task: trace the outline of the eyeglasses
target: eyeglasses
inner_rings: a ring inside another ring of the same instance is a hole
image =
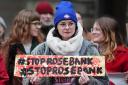
[[[31,25],[40,29],[41,27],[41,22],[39,21],[34,21],[30,23],[32,24]]]
[[[91,28],[90,30],[91,32],[96,31],[101,31],[101,29],[99,28]]]
[[[31,24],[36,25],[40,25],[41,27],[41,22],[39,21],[35,21],[31,22]]]

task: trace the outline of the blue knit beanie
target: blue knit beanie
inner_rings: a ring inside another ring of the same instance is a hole
[[[54,17],[54,24],[56,27],[58,23],[62,20],[71,20],[75,22],[76,24],[77,22],[77,20],[76,13],[71,2],[66,0],[61,0],[61,1],[56,7],[56,11]]]

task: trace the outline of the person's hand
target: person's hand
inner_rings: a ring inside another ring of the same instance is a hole
[[[30,83],[33,85],[40,85],[41,79],[42,78],[40,78],[35,75],[33,75],[30,79]]]
[[[79,83],[80,85],[87,84],[90,80],[86,73],[85,72],[81,72],[81,75],[79,79]]]

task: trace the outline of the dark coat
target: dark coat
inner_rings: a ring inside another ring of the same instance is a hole
[[[16,55],[19,54],[26,54],[25,50],[23,46],[24,45],[20,43],[16,43],[9,46],[9,53],[8,57],[7,68],[9,76],[9,85],[16,85],[14,84],[18,85],[22,85],[21,80],[22,79],[14,77],[13,73],[14,73],[15,59]],[[32,41],[31,51],[39,44],[34,38]]]

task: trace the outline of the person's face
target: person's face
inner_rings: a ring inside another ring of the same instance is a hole
[[[74,22],[71,20],[63,20],[59,22],[57,26],[58,31],[60,35],[61,35],[63,40],[67,40],[71,38],[75,32],[76,28],[75,24],[76,26],[75,22]]]
[[[45,13],[47,14],[41,14],[41,20],[40,18],[41,23],[45,26],[48,26],[53,24],[53,15],[49,13]]]
[[[4,32],[4,28],[0,25],[0,37],[2,37],[5,31]]]
[[[31,27],[30,31],[31,35],[35,37],[38,36],[41,26],[41,25],[40,21],[34,21],[31,23]]]
[[[93,36],[92,40],[93,42],[98,43],[102,43],[104,40],[104,35],[99,25],[100,24],[94,23],[91,33],[92,33],[92,38]]]

